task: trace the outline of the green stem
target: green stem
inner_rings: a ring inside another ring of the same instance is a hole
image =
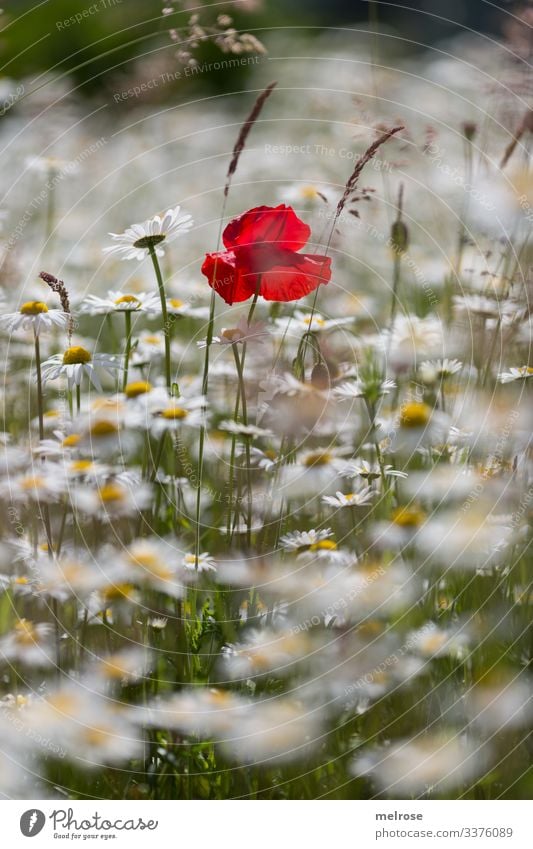
[[[42,441],[44,437],[44,415],[43,402],[42,381],[39,338],[37,334],[35,334],[35,354],[36,366],[37,388],[38,417],[39,421],[39,437]]]
[[[170,393],[171,385],[171,370],[170,347],[170,338],[168,322],[168,317],[165,288],[160,267],[155,248],[152,244],[148,249],[151,257],[157,281],[162,313],[163,330],[165,347],[165,372],[167,389]]]
[[[131,351],[132,328],[131,313],[128,309],[124,312],[125,320],[126,341],[124,359],[123,387],[121,388],[125,391],[128,379],[128,374],[129,362]]]
[[[251,543],[252,503],[251,474],[251,461],[250,442],[249,438],[245,436],[246,482],[247,480],[247,533],[246,538],[247,544],[249,547]],[[248,421],[246,395],[245,391],[244,372],[243,368],[245,355],[245,345],[243,346],[242,361],[239,357],[237,345],[233,343],[232,348],[237,372],[240,391],[243,424],[246,426]]]

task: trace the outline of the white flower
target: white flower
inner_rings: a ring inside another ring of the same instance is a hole
[[[321,542],[328,539],[333,535],[333,531],[329,528],[318,530],[312,529],[308,531],[297,531],[289,533],[280,538],[280,543],[281,547],[289,551],[296,551],[304,547],[316,546]]]
[[[376,396],[383,396],[389,394],[390,391],[396,387],[395,381],[391,379],[384,379],[377,385],[370,386],[366,384],[361,380],[343,382],[333,390],[334,396],[339,400],[351,399],[363,397],[371,390]]]
[[[81,346],[69,347],[63,354],[55,354],[42,364],[42,373],[43,383],[62,377],[67,377],[69,389],[72,390],[74,386],[80,386],[84,375],[88,377],[89,381],[100,391],[102,390],[100,380],[95,367],[100,368],[110,374],[121,369],[120,358],[104,354],[92,354]]]
[[[323,203],[333,202],[334,196],[329,187],[302,182],[294,182],[283,188],[278,192],[280,199],[291,204],[298,204],[319,201]]]
[[[55,309],[48,309],[47,305],[41,301],[28,301],[22,305],[19,311],[14,313],[10,313],[0,316],[0,328],[13,332],[20,329],[25,330],[32,329],[37,337],[43,330],[47,331],[54,327],[66,327],[69,321],[70,316],[61,310]]]
[[[3,661],[8,663],[16,661],[29,666],[48,666],[54,663],[53,641],[52,637],[53,629],[51,625],[46,623],[34,623],[23,618],[17,621],[13,630],[0,639],[0,657]]]
[[[273,436],[272,431],[249,424],[246,425],[240,422],[236,422],[233,420],[224,420],[218,425],[218,429],[222,431],[226,431],[231,434],[239,436],[252,437],[269,437]]]
[[[464,364],[456,359],[445,358],[434,361],[425,361],[420,364],[420,374],[423,381],[429,383],[439,380],[443,380],[460,371]]]
[[[249,325],[245,318],[242,318],[234,328],[223,328],[219,335],[213,337],[212,344],[223,345],[242,344],[246,342],[247,346],[251,344],[258,345],[264,345],[269,336],[269,333],[264,322],[255,322]],[[197,341],[197,345],[199,349],[205,348],[207,344],[206,340]]]
[[[533,368],[528,366],[523,366],[519,367],[511,367],[509,371],[498,374],[498,380],[502,383],[507,383],[519,380],[526,380],[533,377]]]
[[[353,317],[325,319],[320,313],[312,313],[301,310],[295,310],[293,316],[289,316],[278,318],[275,323],[279,331],[285,333],[290,329],[299,335],[304,332],[318,332],[332,330],[353,323]]]
[[[335,496],[322,496],[322,502],[330,506],[337,507],[347,507],[362,506],[370,503],[375,492],[369,487],[364,487],[358,492],[353,492],[345,494],[339,491],[336,492]]]
[[[207,319],[209,315],[209,311],[208,307],[194,307],[189,303],[183,301],[175,297],[168,297],[166,300],[167,313],[174,316],[201,319]],[[161,304],[159,298],[156,303],[150,308],[151,312],[161,313]]]
[[[109,234],[117,244],[103,249],[105,254],[116,255],[123,260],[132,259],[143,260],[148,254],[152,246],[158,256],[163,256],[165,251],[159,246],[164,240],[171,241],[189,230],[193,225],[192,217],[187,214],[180,216],[180,205],[168,210],[161,216],[157,215],[141,223],[133,224],[121,234]]]
[[[199,554],[198,558],[192,553],[185,554],[182,560],[182,565],[186,570],[195,572],[216,571],[217,569],[216,563],[213,557],[208,552],[204,552]]]
[[[358,776],[370,774],[382,789],[393,798],[423,793],[434,786],[439,794],[450,788],[472,780],[475,775],[483,774],[486,764],[486,756],[474,740],[459,736],[427,735],[411,739],[404,739],[393,742],[390,746],[369,748],[354,761],[353,774]]]
[[[72,494],[75,505],[81,512],[98,517],[104,522],[114,518],[138,515],[151,504],[152,490],[148,484],[137,481],[127,484],[120,481],[115,478],[101,485],[95,486],[80,487]]]
[[[106,298],[101,298],[94,295],[88,295],[81,305],[81,311],[93,315],[105,314],[115,312],[146,312],[154,310],[160,300],[156,294],[144,293],[123,293],[119,291],[109,290]]]
[[[358,476],[370,481],[380,478],[382,473],[379,463],[370,463],[364,459],[353,462],[347,461],[345,467],[340,470],[340,474],[344,477],[352,478]],[[383,466],[383,472],[386,476],[407,478],[407,473],[394,469],[392,465],[388,464]]]

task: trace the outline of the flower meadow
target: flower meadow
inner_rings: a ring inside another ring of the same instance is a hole
[[[97,108],[81,99],[70,77],[51,73],[35,88],[26,80],[0,124],[2,153],[0,346],[3,367],[0,445],[0,795],[20,799],[530,799],[533,702],[531,524],[533,515],[531,310],[533,181],[529,159],[533,121],[523,43],[512,28],[495,41],[467,32],[438,49],[376,60],[369,33],[322,33],[311,47],[295,32],[248,43],[260,58],[243,90],[200,97],[186,91],[171,104],[111,97]],[[117,82],[117,91],[133,91],[164,72],[147,53]],[[223,49],[238,56],[239,39]]]

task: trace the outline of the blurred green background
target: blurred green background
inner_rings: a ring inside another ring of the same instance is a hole
[[[47,0],[40,2],[6,2],[1,20],[0,47],[2,58],[2,75],[18,79],[36,76],[48,71],[53,74],[70,73],[80,94],[94,97],[116,89],[122,74],[127,82],[134,72],[133,63],[141,57],[147,62],[151,56],[168,54],[168,63],[175,62],[176,46],[170,38],[168,29],[185,27],[192,12],[184,10],[185,2],[168,2],[166,7],[176,9],[172,14],[162,15],[164,0]],[[352,23],[391,26],[411,42],[410,49],[415,49],[414,41],[430,44],[465,28],[498,31],[503,13],[491,4],[478,0],[412,0],[410,10],[395,2],[380,3],[362,0],[239,0],[220,5],[189,3],[200,11],[202,23],[214,23],[217,13],[226,12],[233,18],[235,27],[255,34],[268,45],[269,33],[284,27],[295,27],[308,38],[318,37],[323,28],[334,28]],[[202,73],[195,82],[198,86],[222,90],[245,77],[250,70],[245,66],[228,72]],[[211,40],[201,44],[195,54],[200,62],[216,62],[222,54]],[[168,86],[163,94],[167,98],[174,96],[173,86]],[[78,14],[85,15],[81,21],[64,23]]]

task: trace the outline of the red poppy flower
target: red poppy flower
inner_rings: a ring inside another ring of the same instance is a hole
[[[206,255],[201,271],[207,278],[210,286],[229,304],[246,300],[257,293],[267,300],[276,301],[291,301],[304,297],[320,285],[329,283],[331,275],[331,259],[325,256],[297,253],[308,242],[311,232],[309,226],[299,219],[291,207],[281,205],[275,208],[263,206],[249,210],[231,221],[224,230],[223,243],[227,250]]]

